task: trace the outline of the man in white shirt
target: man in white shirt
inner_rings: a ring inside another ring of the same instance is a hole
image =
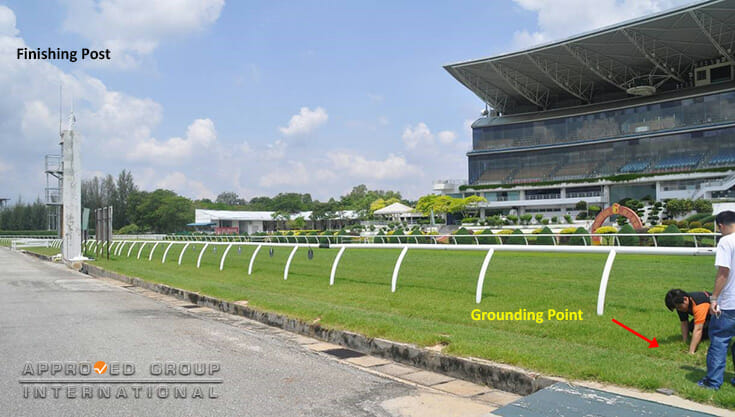
[[[718,269],[715,281],[715,287],[710,300],[711,319],[709,329],[710,346],[707,355],[707,375],[697,383],[703,387],[717,390],[723,383],[727,352],[730,341],[735,335],[735,232],[735,211],[723,211],[717,215],[715,221],[722,234],[716,250],[715,265]],[[729,382],[735,384],[735,378]]]

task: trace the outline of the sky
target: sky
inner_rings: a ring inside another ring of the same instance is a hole
[[[169,189],[190,198],[215,198],[221,192],[232,191],[247,199],[287,192],[309,193],[321,201],[348,193],[354,185],[365,184],[371,189],[395,189],[411,200],[430,192],[435,179],[467,179],[467,151],[471,149],[471,123],[480,116],[485,104],[445,71],[442,65],[514,51],[689,3],[681,0],[542,0],[387,1],[365,2],[351,1],[101,0],[27,0],[0,2],[0,198],[31,200],[44,195],[44,154],[58,154],[59,117],[74,113],[80,142],[83,178],[118,173],[124,169],[131,171],[137,184],[144,190]],[[109,50],[110,60],[18,60],[17,48]],[[58,86],[64,86],[60,108]]]

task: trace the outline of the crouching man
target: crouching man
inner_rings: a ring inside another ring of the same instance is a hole
[[[689,354],[694,354],[699,344],[703,338],[707,338],[709,328],[710,314],[710,294],[704,291],[700,292],[686,292],[680,289],[670,289],[666,295],[665,300],[666,307],[672,312],[676,308],[680,321],[682,338],[684,343],[687,343],[690,332],[691,334],[691,340],[689,344]],[[693,316],[693,320],[689,320],[689,316]]]

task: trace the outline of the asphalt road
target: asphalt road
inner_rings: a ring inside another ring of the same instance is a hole
[[[250,326],[243,319],[239,325],[219,320],[172,306],[70,270],[63,266],[44,262],[0,247],[0,416],[383,416],[412,415],[422,415],[422,403],[451,404],[439,398],[428,398],[424,389],[360,370],[306,349],[281,332]],[[208,365],[218,362],[220,370],[210,375],[179,375],[178,371],[187,372],[186,365],[176,369],[177,375],[151,375],[151,363],[166,366],[166,362],[185,363]],[[102,360],[110,366],[101,374],[78,375],[85,367]],[[115,362],[134,364],[134,375],[111,375]],[[165,384],[159,377],[190,378],[191,384]],[[176,387],[187,389],[186,398],[172,398]],[[57,370],[52,376],[47,370],[39,375],[44,362]],[[72,378],[72,382],[47,382],[47,378]],[[99,390],[109,388],[111,398],[99,398]],[[196,378],[220,379],[222,383],[208,383]],[[44,378],[41,384],[30,384],[31,378]],[[34,398],[46,387],[46,398]],[[204,398],[192,398],[197,387]],[[127,397],[118,398],[121,386]],[[83,390],[94,398],[81,398]],[[149,377],[145,382],[127,382]],[[211,387],[216,398],[209,398]],[[114,377],[118,382],[107,383]]]

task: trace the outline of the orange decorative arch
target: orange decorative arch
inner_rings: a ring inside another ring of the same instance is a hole
[[[591,227],[590,232],[593,233],[612,215],[621,215],[628,219],[631,225],[635,229],[639,229],[643,228],[643,223],[635,211],[629,208],[614,202],[614,204],[600,212],[596,217]],[[600,244],[600,236],[595,236],[592,240],[595,244]]]

